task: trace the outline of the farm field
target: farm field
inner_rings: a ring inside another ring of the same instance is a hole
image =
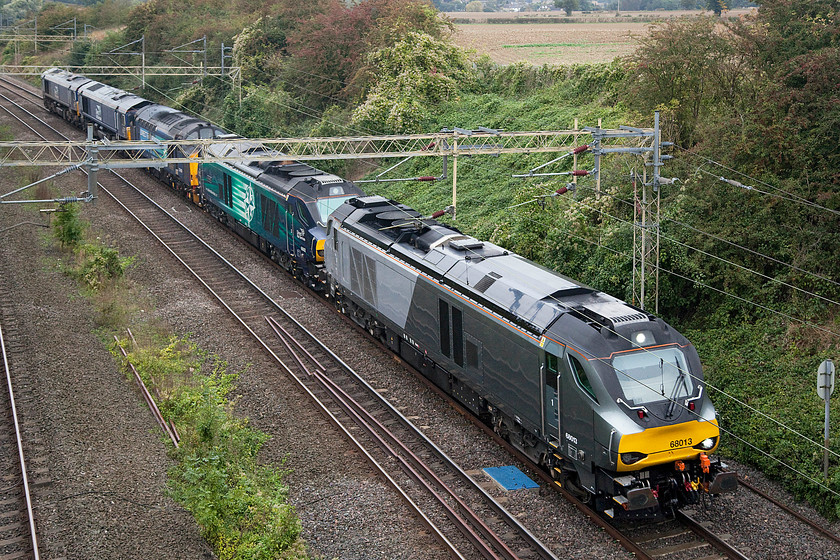
[[[487,54],[495,63],[505,65],[523,61],[536,65],[565,65],[577,63],[611,62],[614,58],[630,54],[637,45],[630,35],[647,33],[648,23],[616,23],[567,23],[499,24],[484,23],[458,24],[454,40],[459,46],[474,50],[480,54]]]
[[[645,35],[655,18],[675,17],[688,15],[711,14],[711,12],[622,12],[622,18],[611,15],[589,16],[576,14],[569,23],[555,23],[560,12],[520,13],[516,14],[495,12],[476,13],[454,12],[446,13],[450,18],[459,22],[470,18],[470,23],[456,23],[455,41],[459,46],[474,50],[480,54],[486,54],[496,63],[505,65],[522,61],[535,65],[565,65],[579,63],[592,63],[609,62],[616,58],[630,54],[637,47],[633,36]],[[734,10],[726,13],[726,17],[739,17],[749,10]],[[529,23],[515,23],[507,21],[526,18]],[[494,20],[505,20],[505,23],[493,23]]]

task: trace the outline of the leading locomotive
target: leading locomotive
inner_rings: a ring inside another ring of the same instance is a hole
[[[534,461],[550,471],[558,482],[611,516],[650,517],[698,500],[701,495],[735,491],[738,479],[723,464],[708,457],[718,446],[720,431],[713,406],[706,393],[698,354],[690,342],[664,321],[626,303],[560,275],[493,244],[467,236],[394,201],[374,196],[353,198],[331,214],[327,232],[325,266],[331,293],[340,309],[489,424]]]

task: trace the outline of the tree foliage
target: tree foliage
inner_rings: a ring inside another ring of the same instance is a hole
[[[579,8],[579,0],[555,0],[554,3],[555,6],[565,11],[567,16],[571,16],[573,11]]]
[[[421,32],[439,40],[451,33],[453,26],[440,18],[431,5],[421,0],[369,0],[348,5],[338,0],[330,0],[327,11],[312,16],[307,22],[300,21],[296,29],[288,37],[290,58],[284,80],[298,91],[306,100],[319,107],[327,106],[334,99],[354,99],[363,95],[366,83],[361,77],[370,75],[363,72],[368,53],[397,42],[408,32]]]
[[[286,44],[286,35],[291,27],[290,22],[281,16],[265,16],[258,19],[253,23],[245,27],[237,36],[233,46],[233,63],[241,68],[242,80],[246,83],[253,84],[268,83],[271,79],[271,73],[266,71],[270,61],[275,57],[280,56],[285,52]]]
[[[376,79],[365,100],[353,113],[353,123],[368,129],[394,133],[421,132],[421,124],[432,107],[453,96],[458,91],[459,83],[467,80],[467,59],[462,51],[425,33],[409,32],[403,39],[388,47],[381,48],[368,56],[369,71]]]
[[[637,37],[640,46],[627,60],[629,70],[627,78],[629,102],[642,113],[649,113],[656,109],[662,109],[676,122],[678,135],[676,139],[681,145],[690,146],[695,142],[695,131],[699,122],[721,113],[742,110],[746,62],[734,47],[730,33],[713,18],[698,17],[671,20],[651,27],[649,34]]]

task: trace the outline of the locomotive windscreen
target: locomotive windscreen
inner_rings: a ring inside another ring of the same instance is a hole
[[[317,208],[320,216],[319,223],[322,224],[326,224],[330,214],[331,214],[346,201],[359,195],[354,195],[350,196],[335,196],[318,198],[316,201]],[[340,189],[343,194],[343,188],[339,187],[331,187],[329,192],[333,193],[333,189]]]
[[[678,347],[643,350],[617,355],[613,360],[613,367],[626,400],[632,405],[638,405],[671,399],[684,398],[693,394],[694,386],[684,354]]]

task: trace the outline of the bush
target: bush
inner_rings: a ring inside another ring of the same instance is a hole
[[[55,238],[59,241],[62,247],[68,248],[73,250],[77,249],[83,240],[85,231],[87,226],[79,218],[80,209],[77,203],[65,204],[57,213],[53,226]]]
[[[115,282],[123,276],[125,271],[134,261],[133,257],[121,258],[117,249],[105,247],[97,244],[85,244],[79,252],[81,259],[81,264],[78,275],[82,282],[90,289],[97,290],[105,284]]]

